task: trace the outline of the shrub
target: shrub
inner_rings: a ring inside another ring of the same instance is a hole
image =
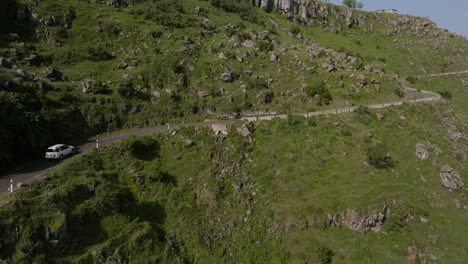
[[[317,254],[318,260],[319,260],[321,264],[328,264],[332,262],[332,258],[334,254],[333,255],[333,251],[325,247],[319,247],[317,250]]]
[[[318,100],[317,104],[320,105],[328,105],[333,100],[332,96],[328,90],[323,82],[317,84],[306,87],[306,92],[309,97],[313,97],[317,96]]]
[[[364,106],[359,106],[354,112],[357,119],[366,123],[370,122],[373,118],[372,113],[368,110],[370,109]]]
[[[442,98],[449,100],[453,97],[452,96],[451,92],[447,91],[439,91],[441,92],[437,92],[442,96]]]
[[[109,60],[113,58],[112,54],[109,53],[104,47],[100,46],[89,46],[87,49],[87,51],[89,55],[89,59],[95,61]]]
[[[117,92],[121,97],[129,99],[133,98],[136,94],[136,90],[133,87],[131,83],[132,82],[124,82],[126,83],[121,83],[118,85]]]
[[[211,0],[211,4],[216,7],[221,9],[227,12],[233,13],[237,13],[242,19],[250,22],[259,24],[260,20],[254,12],[253,6],[247,1],[245,0]]]
[[[146,167],[147,174],[146,175],[149,182],[160,182],[164,180],[165,174],[162,169],[161,166],[161,164],[159,160],[154,160],[147,166]]]
[[[274,48],[273,44],[271,42],[267,41],[260,41],[258,44],[258,46],[259,50],[265,52],[272,51]]]
[[[159,142],[155,139],[151,137],[147,136],[143,137],[137,137],[133,136],[127,138],[122,141],[121,146],[123,150],[127,151],[134,157],[141,159],[151,159],[159,156],[160,147]]]
[[[405,95],[403,89],[399,88],[395,88],[394,91],[394,92],[399,98],[403,98]]]
[[[118,213],[130,209],[131,205],[134,204],[135,200],[132,194],[128,189],[114,183],[110,183],[106,181],[106,182],[96,187],[94,200],[95,210],[98,214],[106,215]],[[117,177],[117,175],[114,176]]]
[[[301,31],[299,27],[297,26],[293,26],[290,28],[290,32],[294,35],[298,35],[297,34],[301,33]]]
[[[368,163],[376,168],[381,169],[389,168],[394,166],[394,162],[392,158],[388,155],[388,151],[385,145],[381,143],[378,143],[371,145],[367,150]]]
[[[414,85],[416,83],[416,79],[412,76],[407,76],[405,80]]]

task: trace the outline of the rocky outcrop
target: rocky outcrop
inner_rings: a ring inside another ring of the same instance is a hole
[[[464,185],[461,175],[448,165],[444,165],[446,166],[443,166],[439,174],[440,180],[443,186],[449,189],[459,189],[463,187]]]
[[[385,204],[381,213],[377,213],[367,214],[361,215],[353,209],[348,209],[344,212],[337,214],[327,214],[327,220],[325,224],[326,227],[337,227],[344,226],[352,230],[358,231],[364,233],[371,231],[374,232],[381,232],[381,227],[384,223],[387,217],[388,211]]]
[[[333,5],[316,0],[252,0],[252,4],[258,7],[263,8],[269,11],[274,10],[286,16],[294,22],[309,25],[321,26],[335,33],[342,31],[342,27],[340,21],[343,21],[346,26],[350,27],[357,24],[365,33],[374,32],[374,25],[392,25],[391,29],[383,34],[387,36],[392,36],[403,33],[414,35],[431,35],[436,37],[446,33],[442,30],[437,28],[436,24],[427,18],[415,17],[397,14],[393,15],[382,15],[375,13],[369,13],[360,12],[350,9],[343,9]],[[329,18],[334,16],[338,21]]]

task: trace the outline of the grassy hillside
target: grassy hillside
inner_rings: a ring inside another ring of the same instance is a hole
[[[188,128],[151,137],[130,138],[116,146],[102,148],[72,159],[48,172],[49,179],[19,189],[11,203],[1,207],[2,258],[13,263],[71,262],[76,263],[109,263],[117,261],[132,263],[170,262],[277,263],[403,263],[409,254],[407,248],[415,245],[418,262],[462,263],[466,256],[466,210],[460,207],[468,203],[463,190],[449,191],[440,184],[437,172],[447,163],[463,175],[468,172],[462,156],[454,156],[446,128],[438,125],[446,119],[463,121],[447,104],[441,103],[381,110],[385,120],[377,120],[374,116],[364,124],[357,115],[331,116],[316,118],[293,118],[259,123],[250,127],[251,135],[244,137],[235,131],[241,123],[232,125],[227,138],[219,138],[207,129]],[[353,208],[360,216],[380,212],[385,204],[388,214],[379,232],[359,232],[342,225],[335,227],[328,221],[329,217]],[[394,162],[386,170],[370,166],[368,148],[381,143]],[[419,160],[414,153],[416,143],[431,144],[440,151],[430,150],[429,160]]]
[[[468,42],[463,38],[438,28],[423,18],[352,11],[351,25],[343,16],[349,9],[315,1],[325,8],[314,18],[288,17],[279,10],[265,10],[250,5],[250,1],[146,0],[121,1],[22,0],[3,2],[0,11],[0,163],[3,167],[40,154],[43,147],[58,141],[75,144],[98,133],[163,124],[227,118],[269,112],[289,114],[354,105],[400,100],[411,97],[402,90],[407,86],[441,93],[443,100],[372,110],[363,107],[353,113],[307,118],[291,116],[287,119],[246,123],[240,120],[230,124],[228,135],[216,135],[208,127],[187,127],[150,136],[127,138],[112,146],[99,148],[71,158],[47,171],[45,180],[28,182],[11,194],[0,194],[0,263],[433,263],[464,263],[467,258],[468,230],[468,201],[465,187],[448,189],[440,181],[440,171],[448,165],[466,184],[468,148],[467,74],[424,78],[425,73],[467,70]]]
[[[402,94],[399,78],[424,72],[439,72],[464,69],[467,47],[466,40],[438,29],[424,28],[424,32],[441,36],[435,37],[407,32],[388,37],[384,33],[389,26],[377,24],[376,18],[418,26],[418,19],[405,16],[388,17],[367,12],[353,11],[369,19],[367,24],[346,26],[344,19],[332,16],[325,27],[296,25],[275,12],[267,13],[242,1],[225,2],[188,0],[172,1],[130,1],[116,8],[108,4],[69,0],[39,2],[24,0],[3,2],[5,14],[1,28],[0,55],[3,59],[0,75],[3,105],[12,105],[2,108],[2,118],[7,120],[9,112],[31,113],[22,118],[26,128],[17,127],[14,120],[4,127],[2,167],[20,160],[19,153],[31,153],[32,157],[40,155],[44,147],[59,141],[77,143],[90,136],[119,129],[151,126],[172,122],[199,120],[255,113],[259,111],[289,113],[399,99]],[[329,24],[340,25],[342,31],[332,32]],[[314,87],[326,87],[321,93],[314,93]],[[369,33],[366,27],[375,22],[374,31]],[[361,73],[366,81],[356,80]],[[345,10],[329,4],[330,9]],[[120,1],[107,1],[115,6]],[[323,18],[316,24],[324,24]]]

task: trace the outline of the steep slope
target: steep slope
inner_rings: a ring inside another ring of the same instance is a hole
[[[56,141],[78,142],[94,134],[130,128],[272,113],[287,114],[365,104],[410,99],[419,93],[403,92],[406,86],[440,93],[443,100],[374,110],[362,107],[353,113],[305,118],[291,115],[288,119],[254,122],[234,121],[226,135],[201,127],[188,127],[149,136],[128,138],[116,145],[100,148],[70,159],[48,171],[45,179],[28,182],[11,194],[0,194],[0,263],[423,263],[462,263],[466,260],[468,201],[466,195],[468,144],[467,75],[463,74],[432,77],[426,74],[467,70],[468,40],[435,26],[426,18],[356,11],[317,1],[158,0],[108,1],[49,0],[37,1],[2,1],[0,55],[0,143],[3,167]]]
[[[355,11],[315,1],[279,1],[266,5],[266,9],[274,8],[277,12],[289,14],[291,21],[302,25],[295,26],[284,17],[255,8],[243,1],[101,1],[97,3],[68,0],[64,1],[5,1],[2,28],[0,81],[2,91],[2,119],[7,120],[10,112],[26,113],[26,118],[19,118],[25,125],[17,127],[15,120],[5,122],[2,149],[2,166],[16,162],[25,152],[37,157],[43,148],[58,141],[77,143],[89,136],[118,129],[158,125],[169,121],[174,122],[238,116],[265,112],[290,113],[308,110],[398,99],[401,94],[397,75],[415,75],[424,72],[437,72],[463,69],[466,64],[466,40],[439,29],[426,19]],[[255,3],[264,8],[266,1]],[[386,32],[397,29],[393,34]]]

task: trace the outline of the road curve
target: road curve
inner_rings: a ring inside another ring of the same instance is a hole
[[[237,119],[208,121],[188,124],[181,124],[169,126],[161,126],[130,131],[99,137],[99,146],[106,146],[118,141],[125,137],[133,135],[146,135],[187,126],[210,126],[214,124],[228,124],[240,120],[254,121],[265,120],[271,120],[275,118],[285,119],[290,115],[284,114],[279,115],[244,116]],[[17,188],[18,183],[23,183],[34,178],[40,179],[44,177],[44,172],[49,168],[61,163],[61,161],[35,160],[28,164],[28,168],[11,174],[0,180],[0,193],[8,192],[10,187],[10,181],[13,180],[14,189]],[[414,99],[366,105],[368,108],[375,109],[401,105],[405,103],[415,103],[431,101],[437,101],[441,99],[440,95],[436,93],[424,90],[418,91],[415,89],[405,87],[406,92],[414,98]],[[341,108],[304,113],[291,114],[291,115],[309,117],[322,115],[346,113],[352,112],[358,108],[356,105],[351,107]],[[94,140],[78,146],[79,153],[84,153],[90,149],[96,147],[96,143]]]
[[[439,73],[429,74],[421,75],[417,76],[418,78],[431,77],[445,76],[452,75],[464,74],[468,74],[468,70],[464,71],[454,72],[443,73]]]

